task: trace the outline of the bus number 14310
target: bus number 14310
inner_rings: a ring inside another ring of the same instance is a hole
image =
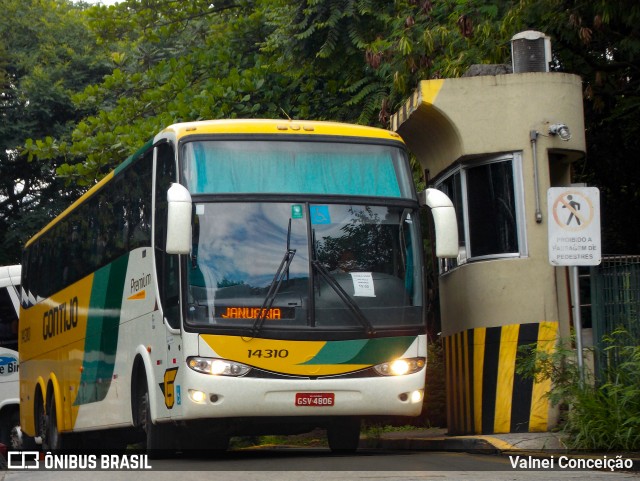
[[[259,349],[253,350],[249,349],[248,352],[248,358],[256,357],[257,358],[286,358],[289,354],[288,350],[284,349],[277,350],[275,349]]]

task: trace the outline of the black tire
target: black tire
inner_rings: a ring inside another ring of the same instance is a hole
[[[181,430],[181,442],[180,444],[182,453],[187,456],[200,457],[213,457],[220,456],[228,450],[230,439],[229,435],[223,432],[216,430],[208,430],[203,433],[201,429],[186,427]]]
[[[52,398],[48,404],[47,414],[42,409],[39,424],[40,430],[40,434],[42,438],[42,450],[56,453],[64,450],[70,447],[66,441],[69,437],[59,432],[57,425],[57,412],[55,400]]]
[[[342,454],[355,452],[359,446],[360,436],[360,427],[361,423],[359,418],[346,418],[335,421],[328,426],[327,431],[327,438],[329,446],[332,452]]]
[[[8,411],[4,412],[0,421],[0,442],[6,446],[12,448],[11,439],[11,434],[15,426],[19,426],[19,413],[18,409],[8,408],[7,407]]]
[[[149,393],[147,386],[146,379],[143,377],[138,394],[138,406],[137,410],[138,416],[138,420],[137,424],[142,430],[144,434],[143,440],[145,449],[151,458],[158,459],[168,457],[174,453],[175,449],[174,441],[176,437],[172,426],[152,423],[150,404]]]
[[[40,409],[40,413],[37,418],[37,423],[36,428],[42,439],[41,449],[45,452],[59,453],[63,451],[76,451],[79,447],[79,438],[77,434],[73,433],[62,433],[58,430],[56,401],[52,397],[47,404],[47,412],[42,407],[42,402],[39,403]]]
[[[43,398],[39,394],[36,398],[34,409],[35,419],[35,436],[40,438],[40,449],[45,450],[45,446],[48,446],[48,442],[46,440],[48,427],[48,418],[45,411]]]

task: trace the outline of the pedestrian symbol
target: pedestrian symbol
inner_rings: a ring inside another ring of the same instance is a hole
[[[572,231],[579,231],[588,227],[594,218],[595,210],[592,202],[589,196],[574,190],[562,190],[560,194],[556,196],[552,206],[552,212],[553,218],[559,227],[565,230]]]
[[[573,200],[573,195],[567,195],[567,200],[569,201],[568,205],[565,204],[561,207],[568,208],[571,212],[567,221],[567,225],[571,225],[572,218],[576,220],[577,225],[581,225],[580,217],[576,214],[580,209],[581,204]]]

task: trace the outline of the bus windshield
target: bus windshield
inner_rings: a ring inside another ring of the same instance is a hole
[[[376,330],[421,326],[422,285],[417,252],[416,212],[405,207],[327,203],[257,202],[196,202],[192,254],[188,263],[188,301],[187,324],[196,327],[216,327],[250,329],[261,318],[261,330],[305,329],[357,330],[369,327]],[[270,290],[275,294],[271,303],[265,303]],[[280,276],[275,276],[282,265]]]
[[[365,143],[264,140],[188,141],[183,147],[183,178],[185,185],[192,194],[247,193],[349,195],[400,198],[414,198],[412,183],[406,164],[406,154],[401,148],[391,145]]]

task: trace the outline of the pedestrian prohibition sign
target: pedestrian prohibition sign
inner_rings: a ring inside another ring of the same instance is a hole
[[[547,193],[548,217],[549,262],[556,266],[587,266],[601,264],[601,243],[599,201],[599,190],[594,187],[563,187],[561,188],[550,188]]]

